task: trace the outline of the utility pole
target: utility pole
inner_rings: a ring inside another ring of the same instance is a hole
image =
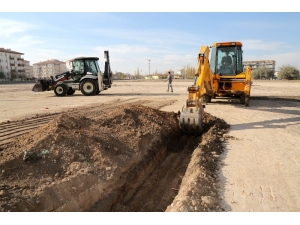
[[[149,63],[149,78],[151,82],[150,69],[150,61],[152,60],[148,59]]]

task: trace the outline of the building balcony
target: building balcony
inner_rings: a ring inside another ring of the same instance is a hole
[[[22,66],[21,67],[26,65],[24,64],[18,64],[18,66]]]
[[[22,58],[17,58],[17,60],[25,60]]]
[[[18,72],[25,72],[25,70],[18,70]]]
[[[14,58],[13,57],[9,57],[10,60],[14,60]]]
[[[15,66],[15,64],[14,63],[10,63],[10,66]]]

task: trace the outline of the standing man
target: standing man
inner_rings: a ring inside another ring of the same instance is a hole
[[[165,82],[168,81],[168,87],[167,92],[169,92],[169,86],[171,88],[171,92],[173,92],[172,84],[172,80],[173,78],[169,70],[168,75],[168,76],[166,80],[165,81]]]

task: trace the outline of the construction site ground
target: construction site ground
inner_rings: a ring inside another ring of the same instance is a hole
[[[57,211],[72,212],[300,212],[300,81],[252,81],[250,107],[242,106],[237,99],[217,98],[206,105],[204,119],[204,130],[202,136],[181,135],[178,120],[179,113],[187,98],[187,87],[192,84],[193,80],[174,80],[173,85],[174,92],[166,92],[167,84],[162,81],[135,81],[114,81],[113,87],[94,96],[85,96],[77,91],[73,96],[57,97],[53,91],[39,92],[31,92],[33,84],[0,84],[0,211],[5,212]]]

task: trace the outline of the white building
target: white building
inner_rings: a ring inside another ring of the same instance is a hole
[[[68,70],[66,66],[66,62],[63,62],[56,59],[51,59],[53,60],[49,60],[33,64],[33,76],[36,78],[50,78],[50,76],[55,76],[62,73],[66,72]]]
[[[33,76],[33,66],[30,65],[30,61],[24,60],[25,68],[25,74],[26,78],[32,78]]]
[[[23,53],[13,51],[10,49],[0,48],[0,72],[3,72],[7,79],[13,79],[17,78],[21,76],[25,76],[25,66],[24,59],[20,57],[25,54]]]

